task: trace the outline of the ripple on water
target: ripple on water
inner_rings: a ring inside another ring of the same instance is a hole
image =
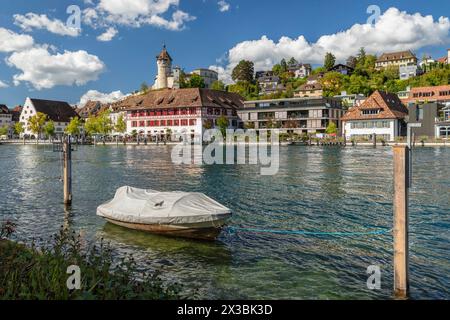
[[[233,209],[231,225],[283,230],[335,231],[359,231],[392,226],[392,152],[390,148],[318,148],[292,147],[280,148],[280,169],[276,176],[260,176],[259,166],[237,165],[203,166],[175,165],[170,160],[171,146],[113,146],[81,147],[73,153],[74,203],[71,212],[65,212],[61,203],[60,156],[43,146],[0,146],[0,220],[11,218],[18,223],[17,239],[27,241],[42,236],[44,242],[64,224],[82,232],[86,238],[104,237],[116,249],[118,256],[133,252],[143,270],[162,270],[162,276],[169,281],[183,283],[186,291],[196,288],[202,298],[331,299],[376,299],[391,298],[392,278],[392,238],[391,234],[353,237],[322,237],[243,232],[223,233],[217,242],[212,243],[166,238],[125,229],[108,224],[95,215],[96,206],[112,197],[117,188],[123,185],[162,190],[202,191]],[[421,149],[414,152],[414,183],[410,198],[411,244],[411,293],[413,298],[450,299],[450,263],[448,254],[450,246],[450,168],[448,164],[450,148]],[[366,288],[367,266],[380,265],[382,273],[382,291],[371,291]]]

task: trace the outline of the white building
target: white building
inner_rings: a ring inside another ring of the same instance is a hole
[[[205,84],[205,88],[211,88],[213,83],[217,81],[218,81],[218,74],[216,71],[208,69],[200,68],[195,70],[194,71],[193,69],[192,74],[196,74],[203,78]]]
[[[131,96],[125,99],[118,104],[127,111],[127,134],[132,135],[136,133],[143,137],[155,139],[170,135],[172,139],[178,139],[184,134],[189,134],[197,137],[202,136],[205,128],[213,128],[217,126],[218,120],[221,116],[225,116],[229,124],[228,128],[236,128],[238,124],[237,109],[243,107],[243,99],[238,94],[215,90],[195,88],[187,88],[185,89],[176,89],[152,90],[145,94],[141,95]]]
[[[66,102],[36,99],[29,98],[27,97],[21,112],[19,121],[23,124],[25,132],[22,134],[30,137],[36,135],[29,129],[29,118],[35,115],[39,112],[47,115],[48,119],[53,121],[55,126],[55,133],[58,137],[63,134],[65,129],[69,123],[72,118],[78,116],[74,109]]]
[[[405,119],[408,113],[406,108],[399,99],[397,95],[380,91],[376,91],[359,106],[354,107],[347,112],[342,119],[344,130],[344,134],[347,140],[358,139],[372,140],[375,133],[377,138],[381,138],[387,141],[395,141],[396,137],[405,135],[405,130],[406,126]]]

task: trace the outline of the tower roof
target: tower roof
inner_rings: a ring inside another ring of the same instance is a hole
[[[168,52],[167,53],[166,46],[164,45],[162,50],[158,56],[157,57],[158,60],[167,60],[172,61],[172,59]]]

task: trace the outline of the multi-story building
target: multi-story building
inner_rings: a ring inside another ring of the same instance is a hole
[[[405,65],[411,64],[416,65],[418,61],[416,56],[412,52],[408,50],[408,51],[395,52],[389,53],[384,53],[376,60],[375,67],[378,70],[389,67]]]
[[[412,88],[409,92],[408,97],[403,98],[402,100],[405,104],[412,103],[418,103],[437,102],[445,104],[446,106],[450,106],[450,85],[443,85],[441,86],[419,87]]]
[[[422,72],[421,68],[416,64],[406,64],[408,65],[403,65],[399,66],[399,76],[400,80],[406,80],[410,78],[415,77],[421,74]]]
[[[35,136],[35,134],[30,130],[29,125],[29,118],[35,115],[39,112],[47,115],[47,119],[53,121],[55,126],[55,132],[56,136],[61,136],[72,118],[78,116],[74,109],[66,102],[36,99],[29,98],[27,97],[21,112],[20,118],[20,122],[24,125],[25,130],[23,134],[29,136]]]
[[[284,90],[284,87],[281,82],[279,77],[274,74],[274,72],[270,71],[259,71],[258,73],[257,71],[255,77],[258,83],[259,89],[259,95],[266,95],[276,93],[276,92]]]
[[[9,139],[12,135],[13,123],[12,117],[12,113],[6,105],[0,104],[0,128],[4,128],[5,126],[8,130],[7,132],[7,136]]]
[[[334,66],[328,71],[337,72],[343,75],[350,75],[354,72],[354,68],[351,67],[347,65],[342,64],[338,64]]]
[[[292,73],[293,73],[295,78],[304,78],[308,77],[311,73],[312,72],[312,68],[310,64],[306,64],[298,63],[296,64],[288,64],[288,71]]]
[[[205,88],[211,89],[213,83],[217,81],[218,81],[218,73],[215,71],[210,69],[200,68],[195,70],[194,70],[190,73],[192,74],[196,74],[203,78],[205,84]]]
[[[401,102],[397,95],[381,91],[375,91],[372,95],[367,98],[362,104],[351,109],[342,117],[345,138],[350,140],[351,138],[372,140],[375,133],[377,137],[382,138],[386,141],[394,141],[396,137],[405,135],[406,124],[405,119],[408,114],[408,110]]]
[[[450,64],[450,49],[447,49],[447,56],[445,57],[443,57],[437,60],[439,63],[446,64]]]
[[[197,138],[203,135],[204,129],[213,128],[217,125],[217,119],[224,115],[228,120],[229,124],[229,128],[236,128],[238,122],[237,109],[243,107],[243,98],[237,94],[228,92],[207,89],[193,88],[188,88],[184,89],[175,89],[153,90],[141,95],[130,96],[114,105],[121,108],[127,112],[127,134],[131,135],[134,133],[154,139],[169,135],[174,139],[179,139],[182,135],[187,134]]]
[[[450,106],[445,106],[447,107],[442,108],[436,123],[436,137],[438,138],[442,138],[449,139],[450,137]]]
[[[344,108],[347,109],[357,106],[361,105],[362,101],[363,103],[367,97],[365,95],[361,94],[347,94],[347,92],[346,91],[342,91],[340,95],[337,95],[333,97],[341,100]]]
[[[331,98],[290,98],[288,99],[279,99],[248,101],[244,102],[244,108],[238,110],[238,114],[240,119],[240,127],[253,128],[257,130],[262,130],[270,128],[278,128],[283,132],[310,133],[324,133],[330,122],[334,122],[339,130],[341,129],[341,118],[344,113],[340,99]]]
[[[448,139],[450,136],[450,107],[447,107],[443,104],[435,102],[430,103],[408,103],[408,123],[420,123],[421,127],[414,128],[414,132],[417,137],[422,136],[442,138]]]
[[[322,97],[323,95],[323,89],[322,84],[318,82],[313,82],[315,83],[308,83],[304,84],[297,88],[294,92],[294,97]]]
[[[86,119],[93,115],[97,115],[99,111],[100,111],[102,107],[102,103],[99,101],[93,101],[91,100],[87,102],[86,103],[84,106],[77,109],[77,112],[82,119]]]

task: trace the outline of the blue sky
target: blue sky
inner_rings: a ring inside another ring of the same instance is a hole
[[[137,89],[143,81],[151,84],[156,74],[155,57],[165,42],[176,64],[188,71],[200,67],[213,67],[220,71],[222,79],[229,81],[230,70],[242,58],[255,60],[256,69],[269,68],[282,57],[295,56],[299,61],[319,64],[325,51],[333,51],[340,61],[363,45],[372,53],[400,49],[411,49],[421,57],[424,52],[436,58],[446,55],[446,49],[450,47],[449,37],[450,23],[447,18],[439,20],[441,16],[450,17],[450,2],[437,0],[431,1],[379,1],[345,0],[341,1],[235,0],[161,0],[159,5],[155,5],[155,0],[43,0],[39,1],[19,0],[3,0],[0,12],[0,57],[0,102],[12,107],[23,102],[27,96],[67,101],[75,104],[90,90],[97,90],[92,95],[104,93],[103,98],[108,99],[111,92],[118,91],[125,94]],[[65,11],[69,5],[78,5],[82,11],[81,32],[69,36],[64,28],[68,15]],[[369,15],[366,11],[370,4],[377,4],[381,10],[381,21],[370,30],[358,28],[355,24],[365,25]],[[100,41],[96,38],[109,29],[118,33],[109,41]],[[86,10],[96,13],[99,18],[93,22],[85,22]],[[143,5],[142,10],[133,10],[136,4]]]

